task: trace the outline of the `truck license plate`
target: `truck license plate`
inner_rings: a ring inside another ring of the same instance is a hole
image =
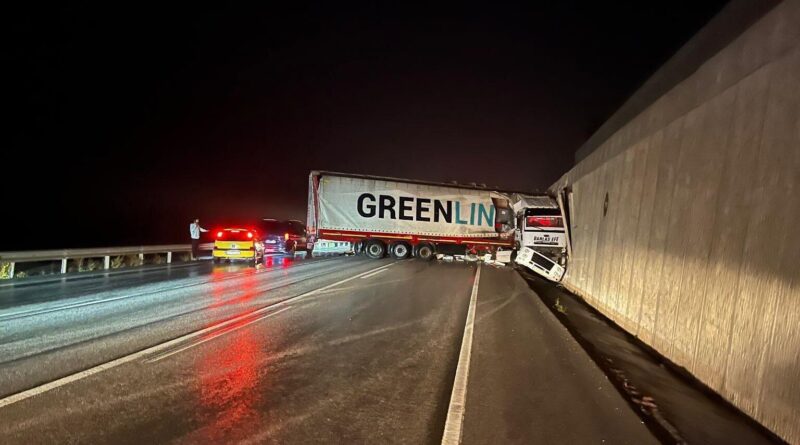
[[[240,254],[240,250],[229,250],[225,253],[228,255],[238,255]]]

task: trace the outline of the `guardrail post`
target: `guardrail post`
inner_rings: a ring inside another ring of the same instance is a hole
[[[61,273],[63,274],[67,272],[67,265],[68,259],[66,258],[62,258],[61,263]]]
[[[167,252],[167,257],[166,261],[168,265],[169,264],[172,262],[172,252]]]
[[[104,269],[108,270],[110,267],[110,256],[104,256]]]

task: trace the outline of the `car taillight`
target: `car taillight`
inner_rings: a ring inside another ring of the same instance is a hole
[[[223,232],[221,231],[219,232],[217,232],[217,238],[222,238],[223,236]]]
[[[287,242],[289,239],[289,234],[288,232],[284,234],[284,238]]]
[[[247,235],[248,238],[251,239],[253,238],[253,236],[252,232],[248,232]]]

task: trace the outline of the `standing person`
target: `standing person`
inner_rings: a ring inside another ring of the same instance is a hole
[[[193,223],[190,224],[190,233],[192,249],[192,261],[196,260],[199,256],[199,241],[201,232],[208,232],[208,230],[201,227],[199,221],[199,219],[195,219]]]

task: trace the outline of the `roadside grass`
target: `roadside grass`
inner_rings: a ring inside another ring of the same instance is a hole
[[[125,263],[126,263],[128,267],[137,267],[142,265],[143,264],[142,260],[140,260],[139,256],[134,254],[130,254],[132,255],[126,255],[125,259]]]
[[[81,258],[76,261],[77,268],[79,272],[93,271],[98,270],[102,268],[102,260],[98,260],[91,258]]]
[[[0,279],[8,279],[12,278],[11,275],[11,264],[6,262],[2,262],[1,264],[0,262]]]
[[[566,307],[561,304],[559,298],[556,298],[556,300],[554,303],[554,308],[559,312],[566,315],[567,311]]]
[[[119,269],[125,267],[125,257],[123,256],[116,256],[112,258],[111,257],[110,265],[111,269]]]

